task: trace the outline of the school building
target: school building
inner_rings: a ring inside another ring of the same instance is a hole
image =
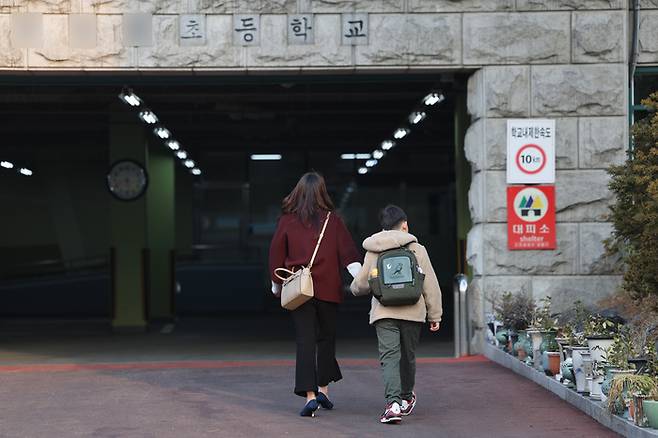
[[[454,275],[463,272],[469,276],[468,303],[472,352],[482,341],[490,299],[503,291],[526,292],[537,298],[551,294],[556,310],[568,308],[577,298],[591,305],[621,284],[615,257],[605,255],[604,241],[612,231],[606,215],[612,199],[606,168],[627,158],[630,123],[645,114],[638,101],[658,88],[658,0],[0,0],[0,200],[0,317],[10,319],[58,318],[103,319],[119,330],[142,329],[150,323],[188,317],[285,318],[285,314],[270,295],[267,251],[283,199],[303,172],[314,168],[325,175],[333,198],[357,242],[377,230],[377,210],[391,201],[407,209],[411,230],[428,249],[444,289],[445,340],[451,339]],[[554,124],[555,166],[555,249],[509,249],[507,191],[507,122],[520,119],[540,119]],[[343,308],[344,319],[365,325],[368,302],[348,298]]]

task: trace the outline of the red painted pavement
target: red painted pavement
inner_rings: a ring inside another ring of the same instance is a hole
[[[294,360],[266,360],[230,361],[214,360],[216,361],[183,361],[149,362],[96,363],[84,364],[79,363],[63,364],[30,364],[4,365],[0,366],[0,373],[41,373],[64,372],[94,371],[145,370],[188,369],[214,369],[260,367],[288,367],[296,365]],[[487,358],[481,355],[475,355],[456,358],[417,358],[417,364],[454,364],[488,362]],[[347,366],[379,366],[379,361],[372,359],[340,359],[339,364]]]

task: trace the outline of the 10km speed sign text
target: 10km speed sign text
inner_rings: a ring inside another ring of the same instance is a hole
[[[539,119],[518,119],[507,121],[507,183],[515,184],[554,183],[555,179],[555,121]]]

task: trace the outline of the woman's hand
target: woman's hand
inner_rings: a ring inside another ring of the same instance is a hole
[[[430,331],[434,332],[438,331],[440,327],[440,323],[438,322],[430,322]]]

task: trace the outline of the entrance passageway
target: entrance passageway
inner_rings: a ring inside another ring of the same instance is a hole
[[[452,277],[464,269],[463,237],[457,230],[468,218],[459,212],[458,171],[465,119],[465,78],[457,74],[392,74],[388,75],[204,76],[48,76],[3,78],[0,108],[4,122],[5,157],[34,170],[32,177],[2,172],[3,200],[14,212],[1,218],[2,229],[17,230],[0,237],[0,316],[36,329],[33,318],[106,321],[116,329],[174,323],[174,330],[192,318],[208,318],[213,324],[187,324],[204,332],[232,330],[237,320],[245,326],[267,320],[282,338],[291,332],[288,318],[268,292],[267,250],[280,210],[280,203],[302,173],[312,169],[325,174],[331,195],[357,243],[378,229],[376,212],[387,203],[397,203],[408,211],[412,231],[428,249],[444,291],[445,318],[442,332],[433,342],[449,342],[452,334]],[[111,197],[106,181],[111,165],[128,158],[144,167],[149,182],[144,195],[127,203]],[[362,338],[372,334],[366,322],[369,300],[352,298],[347,292],[340,318],[346,337]],[[183,150],[202,174],[194,176],[178,156]],[[119,99],[120,92],[138,95],[141,105],[135,107]],[[138,113],[149,109],[158,121],[150,125]],[[441,97],[428,105],[425,98],[433,92]],[[449,347],[436,345],[436,354],[449,351]]]

